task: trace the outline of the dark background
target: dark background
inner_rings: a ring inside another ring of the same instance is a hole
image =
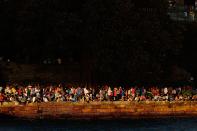
[[[197,26],[195,22],[190,22],[192,23],[172,21],[167,14],[168,4],[166,0],[149,0],[145,1],[133,0],[82,0],[78,1],[72,0],[22,0],[15,2],[11,0],[2,0],[0,3],[0,56],[2,56],[4,62],[10,61],[19,64],[33,64],[40,65],[46,60],[50,60],[52,65],[57,64],[57,58],[62,58],[62,64],[72,65],[74,63],[78,65],[84,81],[92,83],[128,83],[132,82],[139,83],[170,83],[189,82],[188,77],[173,75],[174,69],[178,68],[194,77],[194,81],[196,77],[197,68],[195,60],[197,55],[195,46],[196,42]],[[1,67],[1,73],[5,67]],[[2,75],[3,80],[7,77]]]

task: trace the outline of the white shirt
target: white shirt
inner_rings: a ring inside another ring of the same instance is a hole
[[[168,93],[168,89],[166,88],[164,88],[164,94],[167,94]]]

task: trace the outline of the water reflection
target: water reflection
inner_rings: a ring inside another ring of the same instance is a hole
[[[38,121],[18,121],[20,120],[14,121],[7,121],[9,120],[3,121],[1,119],[0,126],[0,130],[7,131],[28,131],[26,130],[35,131],[66,131],[89,131],[87,130],[96,131],[147,131],[196,131],[197,129],[197,118],[163,118],[161,119],[147,119],[127,120],[107,120],[81,121],[69,121],[67,120],[49,121],[42,120]]]

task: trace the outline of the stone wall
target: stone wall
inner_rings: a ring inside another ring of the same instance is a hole
[[[11,104],[0,106],[0,110],[1,114],[7,115],[14,116],[18,118],[37,119],[121,119],[127,118],[131,119],[134,118],[149,117],[153,117],[176,116],[197,116],[197,102],[138,102],[101,102],[81,103],[63,102],[57,103],[42,103],[23,105],[15,105]]]

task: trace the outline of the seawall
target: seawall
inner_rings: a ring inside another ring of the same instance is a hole
[[[95,102],[85,103],[77,102],[75,103],[71,102],[37,103],[25,105],[19,105],[9,104],[1,106],[0,107],[0,114],[5,115],[12,116],[17,118],[34,119],[125,119],[123,118],[128,119],[150,117],[152,118],[157,117],[166,117],[170,116],[177,117],[181,116],[182,117],[186,117],[190,116],[193,117],[197,117],[197,101],[172,102],[162,102],[158,101],[154,102],[129,102],[125,101],[123,102],[119,101],[117,102]]]

